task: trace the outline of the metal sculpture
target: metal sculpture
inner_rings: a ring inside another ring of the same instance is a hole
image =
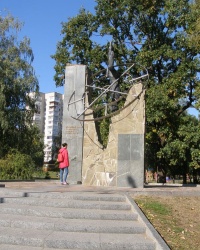
[[[75,90],[69,99],[68,106],[68,110],[70,109],[70,105],[75,105],[75,107],[78,102],[82,102],[84,109],[81,113],[74,116],[70,116],[74,119],[81,121],[97,121],[114,116],[124,109],[136,100],[142,93],[145,87],[145,83],[143,89],[137,96],[133,96],[133,99],[129,103],[122,107],[118,109],[118,103],[127,96],[130,89],[135,83],[141,82],[144,80],[148,80],[149,76],[148,72],[146,68],[138,67],[138,65],[134,63],[129,63],[125,65],[114,65],[114,53],[112,50],[112,43],[110,43],[108,55],[108,66],[107,68],[96,73],[91,76],[91,84],[86,84],[86,90],[81,99],[75,100]],[[93,91],[99,92],[98,93],[97,97],[90,101],[86,107],[85,99],[86,95],[88,95]],[[104,110],[103,115],[96,117],[95,116],[95,112],[99,112],[102,108]],[[126,84],[126,90],[122,91],[120,88],[120,84]],[[106,94],[109,96],[109,100],[107,102],[105,99]],[[86,118],[92,114],[94,115],[94,118]],[[140,68],[140,72],[137,72],[136,68]],[[124,70],[120,75],[119,70]]]

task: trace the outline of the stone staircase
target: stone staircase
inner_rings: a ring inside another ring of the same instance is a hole
[[[0,192],[0,250],[31,250],[74,249],[101,249],[105,250],[114,249],[141,249],[154,250],[169,249],[159,236],[152,232],[146,225],[134,204],[129,197],[124,194],[113,194],[93,192],[33,192],[29,191],[27,192],[2,189]]]

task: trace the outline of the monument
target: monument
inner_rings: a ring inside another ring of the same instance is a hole
[[[69,173],[68,178],[68,182],[77,184],[82,182],[82,162],[83,154],[82,156],[83,148],[84,124],[84,122],[73,119],[72,117],[75,116],[75,117],[83,112],[84,108],[84,97],[83,95],[85,91],[86,75],[86,65],[66,65],[65,77],[64,98],[63,116],[62,133],[62,142],[66,142],[68,144],[68,148],[70,160]]]
[[[129,79],[130,89],[128,93],[121,92],[116,83],[119,79],[113,78],[110,86],[103,88],[99,88],[99,96],[91,102],[89,102],[89,88],[95,88],[96,86],[88,76],[86,65],[66,65],[64,101],[63,120],[62,141],[68,143],[68,147],[70,159],[70,164],[68,181],[71,183],[82,183],[83,185],[98,186],[136,187],[143,187],[144,183],[144,145],[145,123],[145,103],[144,99],[145,93],[145,89],[141,80],[149,75],[147,74],[132,80]],[[104,149],[98,139],[95,123],[95,118],[91,109],[92,105],[102,96],[110,91],[117,94],[111,96],[126,96],[126,100],[122,108],[115,110],[109,114],[105,113],[105,117],[111,117],[111,122],[109,129],[108,145]],[[119,78],[130,76],[130,69],[135,65],[133,64],[124,71]]]

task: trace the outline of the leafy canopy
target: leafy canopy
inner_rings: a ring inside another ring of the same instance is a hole
[[[146,93],[146,152],[147,166],[156,167],[159,165],[163,170],[167,164],[174,165],[169,159],[172,155],[172,148],[175,146],[180,155],[185,154],[181,147],[182,143],[186,138],[189,131],[180,137],[177,131],[180,131],[185,124],[182,116],[187,116],[186,110],[194,105],[199,109],[200,91],[199,72],[200,68],[199,53],[199,23],[200,9],[199,0],[192,2],[188,0],[115,0],[97,0],[94,14],[89,12],[82,8],[78,15],[62,23],[62,28],[61,32],[63,36],[62,41],[58,42],[56,52],[52,57],[55,61],[55,81],[57,86],[64,84],[63,79],[66,63],[73,63],[85,64],[94,73],[106,68],[108,64],[108,52],[109,42],[112,41],[114,54],[115,56],[114,61],[115,65],[125,65],[132,62],[147,68],[150,76]],[[199,145],[194,143],[195,149],[189,151],[187,161],[193,162],[194,156],[199,149]],[[179,158],[180,163],[176,162],[177,165],[184,165],[185,157]],[[196,128],[197,124],[192,123],[197,137],[199,137]],[[195,157],[196,163],[199,167],[200,163]],[[195,137],[190,137],[191,144]],[[169,153],[162,153],[166,150]],[[119,66],[118,71],[122,70]]]

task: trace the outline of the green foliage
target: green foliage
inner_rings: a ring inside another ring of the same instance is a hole
[[[3,16],[1,11],[0,20],[0,159],[7,155],[10,150],[14,148],[23,154],[30,155],[31,159],[38,165],[41,165],[43,160],[43,146],[42,139],[37,128],[32,125],[32,120],[35,109],[35,100],[29,96],[29,92],[37,92],[39,88],[38,81],[36,77],[32,66],[33,58],[34,58],[32,50],[30,47],[30,40],[26,37],[20,41],[18,39],[18,33],[23,25],[16,19],[9,15]]]
[[[25,134],[23,134],[21,138],[22,142],[18,142],[18,143],[15,147],[18,151],[22,152],[31,156],[37,166],[42,166],[43,164],[43,160],[44,156],[43,149],[44,147],[43,138],[37,126],[35,125],[30,124],[30,125],[26,127]]]
[[[28,180],[32,179],[35,168],[35,165],[33,161],[29,155],[23,154],[17,151],[10,151],[12,152],[8,153],[4,159],[0,159],[0,179],[7,180]]]
[[[46,172],[45,172],[41,170],[36,170],[34,173],[33,177],[36,179],[59,179],[58,175],[59,171],[58,167],[56,171],[56,169],[54,170],[49,171],[49,170]]]
[[[138,70],[130,72],[137,77],[139,71],[146,67],[150,77],[147,85],[146,96],[146,167],[158,167],[165,173],[169,172],[174,173],[179,169],[184,174],[199,166],[199,129],[198,121],[185,113],[187,109],[195,105],[199,107],[200,88],[199,73],[200,69],[199,46],[199,19],[200,13],[199,0],[192,2],[188,0],[135,0],[97,0],[94,15],[82,9],[78,15],[62,25],[63,40],[58,43],[56,54],[51,57],[56,60],[55,71],[56,86],[62,85],[61,77],[64,73],[66,63],[81,63],[87,65],[93,74],[102,70],[106,70],[108,63],[108,44],[112,40],[115,59],[114,65],[124,65],[115,69],[119,76],[129,62],[135,62]],[[102,140],[105,146],[108,127],[104,120],[99,125]],[[98,84],[108,84],[108,82],[95,83]],[[189,136],[191,128],[193,136]],[[93,98],[97,93],[93,91]]]
[[[108,140],[109,131],[110,119],[108,118],[106,119],[105,119],[101,122],[100,127],[100,133],[101,137],[100,137],[102,141],[102,145],[105,147],[107,146]]]
[[[49,172],[46,172],[45,177],[45,179],[51,179]]]
[[[200,9],[200,1],[198,0],[196,0],[192,2],[191,6],[192,10],[192,14],[191,19],[195,19],[195,20],[189,28],[188,33],[189,45],[192,47],[196,47],[197,51],[198,50],[200,49],[200,32],[199,34],[200,28],[200,17],[199,13]]]
[[[199,146],[200,144],[200,139],[199,134],[200,124],[196,118],[186,114],[181,116],[177,129],[173,132],[173,136],[167,138],[164,145],[157,154],[157,157],[161,159],[165,159],[165,163],[167,163],[168,168],[168,172],[174,175],[178,173],[183,174],[192,173],[193,168],[199,168],[200,166],[199,156],[200,150]]]

